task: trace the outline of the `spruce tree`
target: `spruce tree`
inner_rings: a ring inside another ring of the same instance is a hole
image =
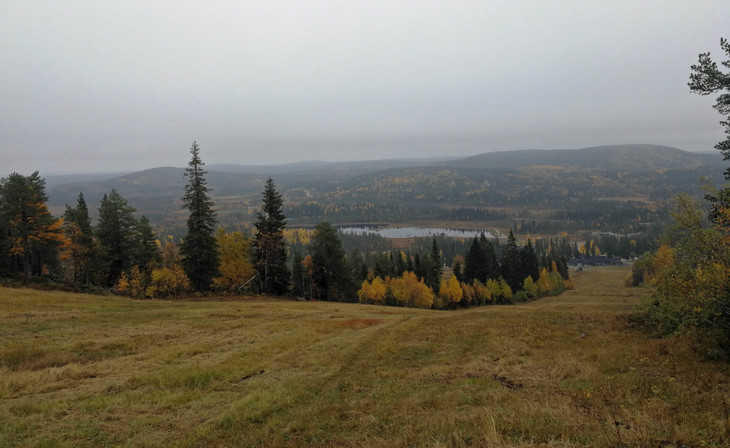
[[[79,193],[77,201],[76,207],[66,206],[66,211],[64,215],[64,226],[70,242],[70,248],[71,262],[73,270],[69,280],[73,283],[92,283],[94,278],[94,258],[96,254],[96,247],[87,204],[84,197],[83,193]]]
[[[521,266],[520,251],[518,247],[512,230],[510,230],[507,243],[503,249],[501,259],[501,266],[502,276],[513,291],[521,289],[523,280]]]
[[[529,237],[527,242],[520,252],[520,257],[521,261],[520,268],[523,279],[529,276],[536,282],[539,278],[539,268],[537,256],[533,247],[531,240]]]
[[[424,283],[434,291],[438,291],[441,280],[441,257],[436,238],[432,236],[432,247],[429,255],[425,257],[424,276]]]
[[[482,232],[479,238],[479,242],[484,256],[484,268],[486,272],[486,277],[484,282],[489,279],[498,279],[500,275],[499,264],[492,242],[487,239],[486,235]]]
[[[477,237],[475,236],[470,247],[467,252],[465,258],[465,266],[463,272],[464,281],[469,284],[472,284],[475,279],[483,283],[486,282],[487,277],[486,256]]]
[[[116,189],[112,189],[109,195],[104,195],[101,201],[99,209],[99,218],[96,233],[99,242],[101,253],[101,275],[104,283],[108,286],[114,285],[122,272],[132,268],[134,264],[134,253],[136,245],[136,228],[137,222],[134,216],[135,209],[129,206],[126,200],[118,193]]]
[[[303,263],[303,258],[299,252],[295,251],[293,259],[292,272],[292,296],[296,298],[305,297],[305,273]]]
[[[269,176],[262,194],[262,205],[255,224],[256,233],[253,242],[253,261],[258,275],[260,292],[267,294],[282,295],[288,293],[290,277],[287,264],[287,250],[283,236],[283,231],[286,226],[285,217],[282,210],[283,201],[281,195],[277,192],[273,180]]]
[[[216,221],[213,201],[209,198],[209,190],[205,176],[207,172],[203,169],[204,164],[199,156],[199,147],[195,141],[190,147],[191,159],[185,172],[188,182],[182,199],[184,208],[190,212],[187,222],[187,233],[180,246],[180,253],[182,257],[182,266],[192,286],[195,290],[204,292],[210,289],[213,278],[219,275],[219,269],[220,263],[217,242],[214,234]]]
[[[143,215],[138,222],[136,228],[136,245],[134,257],[134,262],[145,274],[149,275],[157,264],[161,262],[160,252],[157,246],[155,233],[147,218]]]
[[[354,299],[354,291],[349,264],[346,259],[344,251],[336,230],[326,221],[316,225],[309,249],[314,267],[314,282],[316,289],[315,295],[318,299],[334,301],[345,299]]]

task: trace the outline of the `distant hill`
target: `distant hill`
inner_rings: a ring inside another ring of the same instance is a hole
[[[210,165],[207,179],[218,208],[221,223],[229,227],[253,221],[265,180],[271,174],[285,200],[285,211],[291,225],[312,224],[325,220],[338,224],[438,222],[462,226],[491,224],[505,226],[516,220],[554,223],[555,228],[561,225],[604,230],[631,230],[650,223],[659,223],[666,219],[669,200],[682,191],[701,197],[700,177],[721,184],[724,164],[719,153],[701,154],[659,145],[614,145],[571,150],[532,150],[492,152],[465,158],[386,160],[351,162],[311,162],[269,166],[241,165]],[[153,223],[169,232],[185,224],[179,201],[186,181],[183,168],[162,167],[108,178],[91,176],[76,182],[61,183],[56,179],[48,185],[51,209],[56,214],[62,213],[64,204],[74,204],[79,192],[83,192],[93,214],[103,194],[114,188]]]
[[[722,159],[720,154],[694,153],[675,148],[665,146],[645,145],[620,145],[602,146],[571,150],[525,150],[485,153],[447,163],[446,166],[463,167],[502,168],[514,168],[541,165],[552,165],[566,167],[580,167],[592,169],[629,170],[646,170],[695,168],[709,165]]]

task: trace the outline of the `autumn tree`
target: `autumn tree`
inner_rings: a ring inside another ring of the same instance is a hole
[[[213,278],[220,274],[219,268],[220,262],[216,239],[214,235],[216,220],[213,202],[210,198],[206,177],[207,172],[203,168],[204,164],[200,157],[200,149],[196,142],[193,142],[190,148],[191,159],[185,172],[188,182],[182,199],[184,208],[188,210],[187,233],[180,246],[180,252],[182,256],[182,265],[193,289],[204,292],[210,289]]]
[[[168,237],[162,246],[161,254],[162,266],[153,270],[150,276],[150,280],[145,292],[146,296],[151,297],[164,297],[177,296],[186,293],[191,290],[191,285],[181,264],[181,257],[179,249],[171,237]]]
[[[386,286],[393,296],[393,299],[396,305],[418,308],[431,308],[434,302],[434,294],[431,288],[425,284],[423,280],[418,278],[413,272],[405,272],[402,277],[386,279]],[[386,290],[386,304],[388,299]]]
[[[384,304],[387,290],[386,284],[381,277],[375,277],[371,281],[365,280],[363,281],[360,289],[357,294],[360,303],[375,304]]]
[[[440,302],[438,308],[454,308],[460,303],[463,297],[463,291],[459,282],[455,276],[451,276],[448,280],[444,279],[441,280],[438,295]]]
[[[63,221],[54,218],[50,213],[45,203],[48,199],[45,190],[45,181],[37,171],[29,176],[13,173],[9,176],[0,180],[0,220],[5,223],[5,246],[8,251],[7,257],[17,259],[25,278],[29,279],[33,273],[40,273],[43,265],[54,260],[56,255],[55,248],[67,242],[62,229]]]
[[[213,283],[216,288],[230,292],[232,292],[246,283],[253,277],[255,271],[250,261],[250,240],[240,232],[227,232],[223,229],[219,228],[216,236],[219,253],[220,263],[220,276],[213,279]]]
[[[266,294],[281,295],[286,294],[289,288],[290,277],[287,264],[287,252],[286,243],[283,237],[283,232],[286,226],[285,216],[282,210],[283,201],[281,196],[277,191],[273,180],[269,177],[266,182],[262,197],[261,209],[257,215],[255,226],[255,235],[253,241],[253,256],[254,264],[258,277],[259,288],[261,292]]]
[[[661,334],[687,334],[693,337],[712,354],[722,353],[730,358],[730,242],[725,231],[716,224],[708,223],[697,203],[683,195],[677,200],[677,210],[674,214],[675,223],[663,236],[663,243],[651,258],[646,278],[653,287],[651,298],[645,305],[646,314]]]
[[[103,196],[99,209],[99,215],[96,233],[100,248],[100,261],[103,280],[106,285],[111,286],[115,285],[121,273],[130,269],[134,266],[134,258],[137,245],[136,235],[137,227],[137,222],[134,216],[135,209],[129,206],[126,200],[118,193],[116,189],[112,189],[110,193]]]

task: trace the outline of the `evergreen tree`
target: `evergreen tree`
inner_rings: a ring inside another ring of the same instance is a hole
[[[502,250],[501,263],[501,268],[502,276],[509,286],[512,291],[520,290],[524,279],[520,265],[520,251],[517,245],[513,232],[510,230],[507,243]]]
[[[112,189],[109,195],[104,195],[101,201],[99,209],[99,219],[96,231],[101,253],[101,274],[104,283],[108,286],[114,285],[122,272],[129,270],[134,264],[134,257],[136,246],[136,230],[137,222],[134,216],[135,209],[129,206],[126,200],[118,193],[116,189]]]
[[[477,237],[475,236],[470,247],[465,256],[465,265],[463,273],[464,281],[468,284],[472,284],[474,280],[478,280],[483,283],[486,283],[487,276],[486,255]]]
[[[297,297],[305,297],[306,292],[305,289],[305,273],[303,263],[303,258],[301,254],[297,251],[294,252],[292,271],[292,296],[296,298]]]
[[[219,267],[220,262],[215,233],[216,217],[213,208],[214,204],[209,195],[209,190],[205,176],[207,172],[203,169],[204,164],[199,156],[199,147],[195,141],[190,147],[191,159],[185,173],[188,180],[182,200],[184,208],[190,212],[187,222],[187,233],[180,246],[180,253],[182,257],[182,266],[193,288],[198,291],[206,291],[210,289],[213,278],[220,275]]]
[[[309,249],[312,256],[314,271],[313,279],[316,289],[317,299],[326,300],[355,299],[354,292],[355,288],[349,275],[349,268],[341,242],[336,231],[329,222],[325,221],[316,226]]]
[[[136,228],[136,245],[134,257],[134,262],[141,270],[145,275],[149,275],[157,264],[161,263],[161,256],[156,241],[156,236],[146,216],[142,216],[138,222]]]
[[[258,213],[255,225],[256,233],[253,241],[254,255],[254,263],[259,279],[259,286],[262,293],[277,295],[285,295],[289,288],[290,277],[287,264],[287,252],[286,243],[283,237],[283,231],[286,226],[285,217],[282,210],[282,196],[277,192],[273,180],[269,177],[266,182],[262,197],[261,211]]]
[[[457,260],[457,261],[454,262],[453,271],[453,275],[456,277],[457,281],[462,282],[464,279],[462,270],[462,266],[461,262]]]
[[[480,245],[484,254],[484,268],[486,271],[486,276],[484,282],[489,279],[497,279],[500,275],[499,263],[495,251],[493,244],[487,238],[483,231],[480,235],[479,240]]]
[[[424,283],[435,292],[439,291],[441,280],[441,257],[436,238],[433,236],[430,254],[424,258],[421,262],[423,264],[424,276]]]
[[[94,262],[94,258],[96,254],[96,245],[93,234],[93,231],[87,205],[83,193],[79,193],[77,201],[76,207],[66,206],[66,211],[64,215],[64,226],[70,242],[70,263],[71,265],[70,274],[67,278],[73,283],[93,283],[95,269]]]
[[[539,278],[539,270],[538,259],[532,244],[531,239],[528,238],[527,242],[520,252],[520,257],[521,261],[520,265],[521,273],[523,279],[529,276],[536,282]]]
[[[54,219],[50,213],[45,203],[48,199],[45,189],[45,181],[37,171],[29,176],[24,176],[14,172],[7,178],[0,179],[0,221],[4,222],[5,232],[3,245],[7,252],[4,256],[11,260],[16,259],[19,263],[26,279],[30,278],[32,273],[40,273],[42,266],[55,260],[57,246],[65,242],[61,226],[63,221]]]

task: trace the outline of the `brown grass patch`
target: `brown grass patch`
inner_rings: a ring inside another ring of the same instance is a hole
[[[728,446],[730,423],[727,418],[730,384],[727,365],[701,360],[687,341],[650,339],[626,322],[642,291],[622,287],[627,268],[589,269],[574,275],[575,289],[562,295],[515,306],[494,306],[450,312],[441,312],[349,304],[265,300],[184,302],[145,301],[0,288],[0,446],[165,446],[482,447],[549,447]]]

